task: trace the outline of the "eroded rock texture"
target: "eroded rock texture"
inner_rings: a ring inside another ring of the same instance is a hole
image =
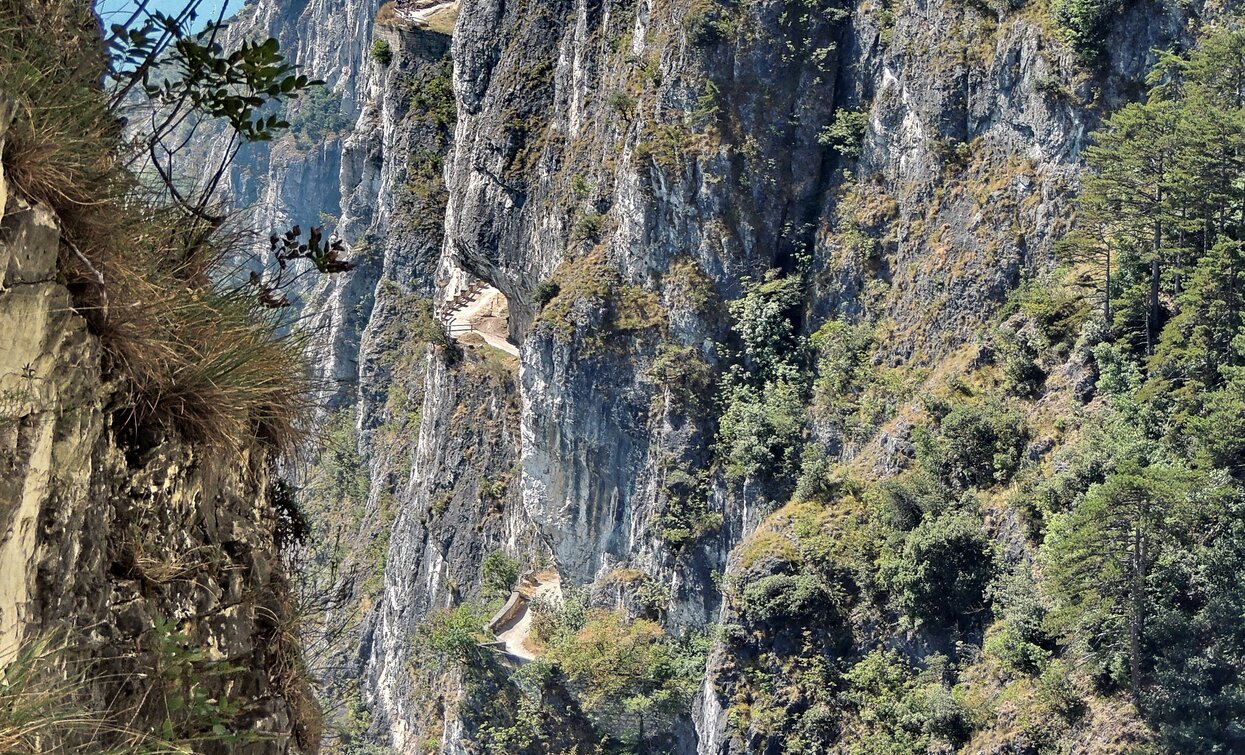
[[[1086,137],[1107,109],[1134,96],[1157,47],[1181,41],[1189,11],[1137,3],[1113,25],[1100,68],[1087,70],[1032,3],[967,3],[948,0],[850,5],[782,0],[730,3],[647,0],[463,1],[453,39],[453,123],[439,115],[446,101],[420,95],[442,65],[444,39],[424,30],[384,26],[350,36],[366,45],[383,38],[396,53],[392,65],[359,59],[359,72],[332,79],[336,59],[309,58],[313,73],[357,87],[349,99],[360,115],[340,150],[340,180],[324,196],[340,196],[340,234],[369,250],[359,271],[324,292],[317,318],[331,348],[324,369],[343,386],[336,400],[357,410],[358,436],[370,474],[369,508],[388,495],[394,508],[380,597],[364,631],[359,661],[375,734],[401,752],[415,752],[431,739],[445,752],[470,751],[453,702],[429,706],[429,690],[411,681],[412,635],[429,612],[478,594],[479,562],[495,548],[527,562],[550,560],[568,585],[591,587],[608,603],[631,606],[630,588],[610,575],[633,569],[668,591],[662,620],[676,634],[739,618],[723,608],[718,576],[741,571],[732,549],[792,492],[793,480],[730,481],[714,461],[719,411],[713,393],[737,344],[726,305],[769,271],[807,271],[809,288],[794,327],[806,336],[830,318],[879,324],[875,362],[938,373],[980,357],[964,353],[1020,282],[1055,265],[1055,241],[1066,228]],[[510,337],[521,349],[517,365],[477,342],[423,347],[397,362],[392,355],[427,338],[404,326],[418,299],[452,300],[468,276],[492,283],[508,298]],[[734,689],[729,647],[711,653],[706,688],[679,732],[681,752],[779,752],[781,733],[735,736],[724,712]],[[812,418],[809,442],[874,477],[892,474],[910,448],[911,423],[898,411],[861,438]],[[704,373],[679,397],[657,375],[663,353]],[[670,525],[689,477],[704,491],[698,521]],[[286,160],[274,149],[268,169],[276,192],[309,157]],[[391,397],[402,384],[420,407],[417,416],[397,417]],[[854,652],[851,637],[826,636],[844,655]],[[322,17],[353,18],[358,4]],[[1069,383],[1090,379],[1072,364]]]

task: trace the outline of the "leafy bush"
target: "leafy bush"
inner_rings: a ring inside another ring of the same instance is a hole
[[[706,473],[692,474],[684,466],[676,466],[667,472],[663,484],[663,492],[665,496],[665,508],[660,517],[660,538],[669,546],[676,551],[721,528],[723,521],[722,513],[709,511]]]
[[[804,282],[798,274],[783,276],[771,270],[761,282],[746,281],[744,295],[729,304],[734,330],[742,346],[737,364],[727,373],[721,389],[722,411],[716,448],[731,479],[746,482],[761,476],[773,480],[793,476],[799,461],[805,418],[803,401],[809,375],[802,365],[806,341],[797,333],[795,324],[804,293]]]
[[[845,697],[850,704],[855,723],[852,727],[853,753],[896,755],[919,752],[940,751],[950,745],[952,749],[966,739],[970,728],[967,714],[947,688],[944,680],[946,659],[936,654],[927,658],[927,668],[917,674],[900,655],[893,651],[875,650],[856,663],[844,676],[847,686]]]
[[[370,485],[367,466],[363,461],[358,449],[358,442],[355,432],[355,412],[344,408],[332,413],[322,422],[318,447],[318,457],[308,473],[308,485],[323,501],[332,501],[336,505],[361,505],[367,500]]]
[[[889,526],[902,531],[909,531],[928,516],[935,516],[949,509],[954,502],[951,492],[935,477],[924,469],[914,469],[870,487],[865,494],[866,500],[872,504],[885,523]]]
[[[1027,674],[1040,673],[1051,660],[1052,652],[1024,638],[1016,626],[1005,622],[997,629],[987,633],[983,646],[983,652],[998,661],[1003,668]]]
[[[543,306],[553,300],[560,292],[561,287],[557,282],[551,279],[547,279],[539,283],[533,288],[532,297],[538,306]]]
[[[478,646],[481,642],[491,639],[482,629],[491,616],[483,604],[468,602],[451,609],[443,609],[430,615],[417,629],[417,635],[441,666],[456,665],[463,667],[472,667],[485,651]]]
[[[760,578],[745,585],[741,594],[740,612],[743,617],[752,622],[794,621],[806,616],[829,598],[820,583],[812,575],[804,574],[797,575],[777,574]]]
[[[575,241],[583,241],[592,242],[599,241],[606,226],[605,216],[592,209],[579,214],[571,229],[570,238]]]
[[[562,671],[575,693],[578,702],[590,719],[607,734],[623,742],[639,744],[642,750],[648,739],[669,732],[698,689],[707,647],[704,638],[677,640],[667,637],[659,625],[644,619],[628,621],[619,613],[593,610],[577,632],[561,634],[561,640],[550,646],[546,658]]]
[[[1123,0],[1053,0],[1051,10],[1056,23],[1059,27],[1063,36],[1074,49],[1085,58],[1093,60],[1102,54],[1102,48],[1109,30],[1109,22],[1123,7]]]
[[[497,594],[509,594],[518,581],[520,569],[518,562],[501,551],[493,551],[484,558],[481,564],[481,582],[485,590]]]
[[[634,111],[636,104],[635,97],[628,92],[623,90],[614,90],[606,97],[606,104],[618,114],[625,117],[629,117]]]
[[[1003,618],[987,629],[983,644],[983,654],[996,660],[1002,668],[1008,671],[1032,675],[1040,674],[1052,659],[1056,648],[1055,640],[1043,628],[1047,617],[1047,608],[1040,595],[1039,589],[1027,566],[1021,566],[1009,574],[1001,575],[991,587],[995,612]]]
[[[406,82],[406,87],[410,93],[410,110],[413,115],[444,129],[451,129],[457,120],[456,101],[453,89],[452,72],[452,63],[447,60],[434,67],[424,71],[418,79],[413,78]]]
[[[371,58],[382,66],[387,67],[390,65],[393,59],[393,52],[389,42],[384,39],[376,39],[370,51]]]
[[[1003,382],[1006,389],[1018,396],[1032,396],[1047,377],[1045,372],[1038,363],[1039,351],[1030,339],[1010,330],[1004,330],[999,335],[998,344],[1003,360]]]
[[[845,159],[853,160],[858,158],[862,152],[863,142],[868,130],[868,112],[841,109],[835,112],[834,120],[820,131],[817,138],[818,144],[831,147]]]
[[[680,345],[674,342],[665,342],[658,348],[658,352],[646,375],[659,389],[654,398],[654,409],[667,408],[677,413],[691,413],[703,408],[709,399],[714,379],[712,369],[697,349]]]
[[[726,409],[720,417],[717,447],[725,462],[727,475],[735,481],[746,481],[764,475],[774,478],[790,477],[796,469],[804,425],[804,409],[797,386],[789,382],[781,382],[764,391],[741,385],[726,395]]]
[[[718,8],[709,0],[701,0],[690,6],[684,18],[684,24],[688,41],[693,45],[699,47],[708,47],[718,44],[733,35],[737,25],[735,20],[727,15],[728,9]]]
[[[918,460],[922,466],[955,488],[986,487],[1009,479],[1019,466],[1028,436],[1024,415],[1017,408],[994,399],[987,399],[974,404],[958,403],[940,422],[936,432],[923,431],[913,434]]]
[[[981,612],[985,605],[985,591],[995,572],[993,544],[976,517],[967,513],[950,513],[922,521],[905,539],[902,552],[886,565],[886,577],[893,590],[893,601],[898,611],[911,619],[941,627],[948,627]]]
[[[304,143],[318,143],[340,132],[350,125],[350,120],[341,112],[342,98],[324,87],[318,87],[305,97],[290,117],[291,130]]]
[[[744,295],[729,304],[734,330],[743,344],[743,356],[753,385],[791,379],[799,369],[799,363],[803,355],[804,343],[797,333],[795,321],[804,298],[804,283],[799,275],[781,275],[776,271],[770,271],[761,282],[745,281]]]

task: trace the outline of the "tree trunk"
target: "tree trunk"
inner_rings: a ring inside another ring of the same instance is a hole
[[[1109,334],[1112,326],[1111,317],[1111,303],[1110,299],[1111,293],[1111,254],[1110,247],[1108,244],[1106,254],[1105,290],[1104,303],[1104,316],[1106,329]]]
[[[1163,200],[1161,184],[1155,191],[1155,219],[1153,225],[1153,244],[1150,277],[1150,293],[1146,332],[1147,353],[1152,355],[1157,344],[1159,309],[1159,294],[1160,260],[1162,245],[1162,221],[1161,217]],[[1160,177],[1163,170],[1160,166]]]
[[[1159,312],[1159,292],[1160,264],[1157,255],[1152,259],[1150,275],[1150,290],[1146,329],[1147,354],[1153,354],[1157,344]]]
[[[1145,530],[1148,517],[1148,500],[1142,500],[1138,520],[1134,523],[1131,577],[1131,591],[1132,615],[1130,621],[1129,658],[1130,691],[1134,704],[1140,705],[1140,694],[1142,683],[1141,663],[1142,659],[1142,650],[1141,646],[1145,623],[1145,579],[1148,557]]]

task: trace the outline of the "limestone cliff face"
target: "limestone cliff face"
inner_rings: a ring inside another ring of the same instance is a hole
[[[295,62],[307,76],[323,80],[330,97],[330,111],[340,115],[343,123],[354,123],[371,94],[372,67],[368,55],[379,0],[316,0],[304,4],[264,0],[248,4],[229,22],[226,44],[245,38],[277,38],[287,59]],[[304,143],[301,147],[288,142],[244,145],[230,171],[226,197],[238,208],[247,208],[248,219],[261,227],[286,228],[294,224],[318,223],[321,213],[338,216],[342,199],[338,179],[342,169],[343,142],[351,130],[347,127],[330,134],[330,138]],[[220,156],[209,150],[204,162],[213,166]]]
[[[320,293],[319,332],[327,334],[326,374],[355,387],[336,398],[357,408],[358,435],[369,465],[371,506],[388,494],[396,508],[384,569],[383,594],[364,632],[360,656],[377,734],[405,753],[435,738],[444,752],[464,752],[463,727],[450,708],[433,712],[407,672],[412,633],[429,611],[478,593],[479,561],[494,548],[529,562],[550,558],[569,585],[599,586],[617,569],[638,569],[669,589],[664,621],[676,633],[727,619],[714,575],[739,569],[729,553],[791,489],[780,484],[737,485],[714,464],[717,411],[710,395],[734,342],[725,305],[768,270],[808,269],[809,286],[797,327],[807,334],[832,317],[884,323],[877,360],[932,369],[978,335],[1019,281],[1051,266],[1078,179],[1080,152],[1104,109],[1131,97],[1158,47],[1180,39],[1186,15],[1137,4],[1114,25],[1100,70],[1086,70],[1031,4],[936,0],[852,5],[781,0],[735,3],[628,0],[525,2],[463,0],[453,42],[454,136],[422,119],[438,101],[408,95],[427,84],[442,52],[429,32],[379,27],[364,35],[346,21],[350,45],[384,38],[396,53],[393,64],[312,52],[311,73],[352,85],[359,119],[342,144],[339,179],[325,196],[340,196],[340,234],[369,250],[359,271]],[[510,335],[522,350],[517,366],[476,343],[457,361],[454,348],[422,347],[395,370],[414,296],[452,299],[467,274],[496,285],[510,301]],[[732,686],[720,647],[680,745],[685,752],[746,752],[751,745],[731,738],[722,708]],[[813,419],[810,442],[885,476],[909,442],[902,420],[857,440]],[[675,472],[696,475],[705,489],[705,514],[719,514],[721,523],[675,540],[662,522],[676,506]],[[703,363],[709,375],[698,402],[676,402],[653,375],[660,354]],[[332,168],[331,157],[279,159],[274,150],[269,174],[287,186],[306,158]],[[395,416],[392,387],[403,383],[418,400],[417,420]],[[373,7],[347,2],[323,18],[355,19]],[[343,60],[358,61],[355,78],[329,76]],[[262,0],[258,17],[281,19],[275,0]],[[408,443],[385,442],[395,425]],[[627,594],[603,597],[628,606]]]
[[[20,646],[55,633],[69,649],[59,663],[92,665],[84,705],[124,713],[127,726],[158,731],[166,714],[159,708],[184,691],[167,677],[170,660],[160,648],[185,647],[203,667],[202,688],[215,700],[231,699],[240,713],[233,723],[259,737],[241,745],[204,745],[214,752],[284,753],[315,750],[318,742],[311,691],[293,672],[301,662],[299,648],[289,633],[294,611],[276,540],[278,514],[268,491],[272,480],[267,451],[255,448],[228,454],[168,436],[135,431],[125,408],[122,387],[104,368],[101,348],[58,276],[59,227],[49,211],[9,192],[0,177],[0,477],[0,664],[8,664]],[[12,111],[0,104],[0,151]],[[212,673],[227,666],[245,671]]]
[[[458,124],[447,168],[446,258],[500,288],[511,300],[511,335],[521,343],[519,481],[523,512],[567,580],[584,586],[620,567],[638,568],[671,588],[667,620],[672,627],[698,627],[718,617],[719,599],[709,575],[728,570],[727,554],[781,491],[741,491],[710,471],[709,510],[723,515],[723,526],[676,550],[664,540],[658,522],[671,503],[665,480],[674,466],[709,471],[715,422],[712,410],[682,411],[664,404],[650,374],[655,356],[668,343],[689,349],[713,367],[721,363],[714,344],[731,342],[721,301],[737,298],[743,278],[811,259],[813,290],[808,298],[807,322],[868,314],[890,324],[883,358],[931,366],[978,333],[1022,277],[1049,267],[1078,173],[1078,155],[1104,104],[1120,101],[1145,72],[1149,49],[1177,36],[1182,23],[1138,9],[1118,24],[1105,74],[1091,77],[1039,19],[1020,8],[999,13],[956,1],[825,7],[778,0],[743,4],[628,2],[525,4],[475,0],[463,3],[454,42]],[[864,114],[858,160],[821,137],[844,110]],[[710,691],[697,718],[701,753],[730,750]],[[410,540],[392,543],[386,587],[407,583]],[[536,290],[546,280],[558,281],[562,292],[542,308]],[[394,722],[407,715],[384,684],[378,691]],[[847,243],[850,228],[880,240],[866,251]],[[370,648],[381,666],[393,664],[384,645]],[[844,441],[824,434],[827,447]]]

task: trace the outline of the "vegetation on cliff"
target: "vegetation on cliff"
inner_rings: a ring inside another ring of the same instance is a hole
[[[203,72],[221,52],[197,43],[170,16],[128,31],[117,29],[107,49],[90,3],[44,0],[0,5],[4,93],[17,101],[16,117],[3,154],[6,174],[17,193],[54,211],[62,233],[61,268],[82,312],[106,347],[110,368],[127,381],[133,426],[157,424],[217,446],[237,449],[257,438],[286,450],[298,439],[310,389],[300,342],[282,335],[283,322],[246,287],[222,282],[223,262],[241,249],[245,239],[222,230],[221,219],[209,213],[213,184],[195,187],[201,192],[189,197],[184,179],[150,182],[158,143],[169,136],[161,119],[225,115],[249,138],[262,138],[285,124],[258,113],[253,101],[294,95],[307,79],[292,79],[275,56],[275,45],[236,64],[248,67],[219,81]],[[183,73],[156,84],[149,69],[156,57],[179,55]],[[156,131],[124,131],[118,107],[151,117]],[[101,88],[110,60],[116,59],[114,92]],[[152,89],[147,111],[130,105],[130,97]],[[229,96],[207,95],[204,87],[225,87]]]
[[[820,486],[801,486],[802,498],[774,514],[738,551],[739,571],[726,591],[739,625],[726,633],[736,660],[725,665],[730,720],[747,746],[782,751],[910,752],[939,747],[979,749],[1004,741],[1043,752],[1069,741],[1091,742],[1095,752],[1233,752],[1245,745],[1231,721],[1240,719],[1245,670],[1245,597],[1235,576],[1245,571],[1242,444],[1240,247],[1245,114],[1240,86],[1245,36],[1230,27],[1207,29],[1190,54],[1161,56],[1145,100],[1114,112],[1094,136],[1075,231],[1063,242],[1069,266],[1016,292],[978,356],[958,375],[927,382],[925,396],[908,410],[911,464],[897,476],[879,479],[851,458],[828,469]],[[814,369],[814,411],[843,427],[872,381],[867,323],[835,326]],[[1069,385],[1079,371],[1097,379],[1087,394]]]
[[[276,41],[244,42],[226,51],[217,40],[218,24],[191,34],[193,1],[175,15],[137,9],[129,22],[105,30],[86,0],[4,0],[0,2],[0,110],[10,117],[2,153],[6,193],[5,230],[14,258],[42,253],[36,240],[9,234],[34,207],[51,214],[59,254],[53,279],[30,284],[63,286],[102,354],[102,364],[56,365],[88,374],[97,390],[84,407],[58,405],[56,395],[17,419],[16,425],[56,428],[57,442],[80,449],[81,468],[56,469],[14,506],[37,505],[38,550],[5,564],[16,580],[55,581],[59,570],[69,585],[41,585],[31,591],[32,605],[55,593],[55,615],[20,619],[57,637],[25,648],[0,673],[0,750],[7,752],[225,752],[256,743],[316,749],[319,737],[318,711],[309,693],[288,583],[273,562],[295,509],[278,480],[264,495],[278,457],[303,440],[312,387],[300,340],[287,335],[289,324],[255,280],[238,282],[229,266],[252,248],[249,238],[229,228],[213,194],[223,172],[186,173],[178,158],[200,122],[221,120],[230,136],[218,157],[226,166],[241,142],[266,140],[288,126],[268,108],[314,85],[281,58]],[[6,472],[31,473],[27,436],[15,434],[17,448],[4,448]],[[307,245],[285,260],[324,257]],[[60,564],[55,553],[62,548],[75,552]]]

